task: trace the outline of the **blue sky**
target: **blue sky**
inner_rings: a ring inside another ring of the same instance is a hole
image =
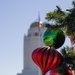
[[[38,12],[40,12],[41,21],[45,21],[45,17],[47,12],[52,11],[55,9],[56,9],[56,5],[60,6],[63,11],[64,9],[64,12],[67,8],[71,8],[72,6],[72,1],[74,0],[63,0],[65,1],[61,0],[0,0],[0,75],[16,75],[16,74],[21,72],[23,68],[23,42],[24,34],[27,34],[27,30],[29,29],[31,23],[37,20],[38,18]]]

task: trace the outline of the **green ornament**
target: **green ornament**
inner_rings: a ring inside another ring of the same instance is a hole
[[[64,44],[65,40],[65,36],[62,30],[58,29],[60,30],[56,30],[48,29],[44,32],[43,39],[43,41],[45,45],[50,46],[51,46],[56,49],[60,47]]]

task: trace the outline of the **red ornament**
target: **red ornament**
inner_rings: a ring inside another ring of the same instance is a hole
[[[47,47],[40,47],[36,49],[32,52],[32,58],[35,63],[39,66],[42,72],[42,75],[43,75],[48,71],[52,69],[57,67],[61,62],[62,61],[62,57],[60,53],[56,50],[50,47],[46,46]]]
[[[68,70],[67,69],[68,75],[73,75],[72,71],[69,69]]]

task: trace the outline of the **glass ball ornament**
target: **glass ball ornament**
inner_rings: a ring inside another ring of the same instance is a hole
[[[44,32],[43,37],[43,41],[45,45],[50,46],[51,46],[56,49],[59,48],[64,44],[65,40],[65,36],[63,31],[59,29],[57,30],[58,29],[54,30],[52,29],[48,29]]]

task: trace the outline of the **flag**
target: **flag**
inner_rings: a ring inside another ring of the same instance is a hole
[[[40,19],[40,14],[38,14],[38,25],[39,31],[41,29],[42,25]]]

